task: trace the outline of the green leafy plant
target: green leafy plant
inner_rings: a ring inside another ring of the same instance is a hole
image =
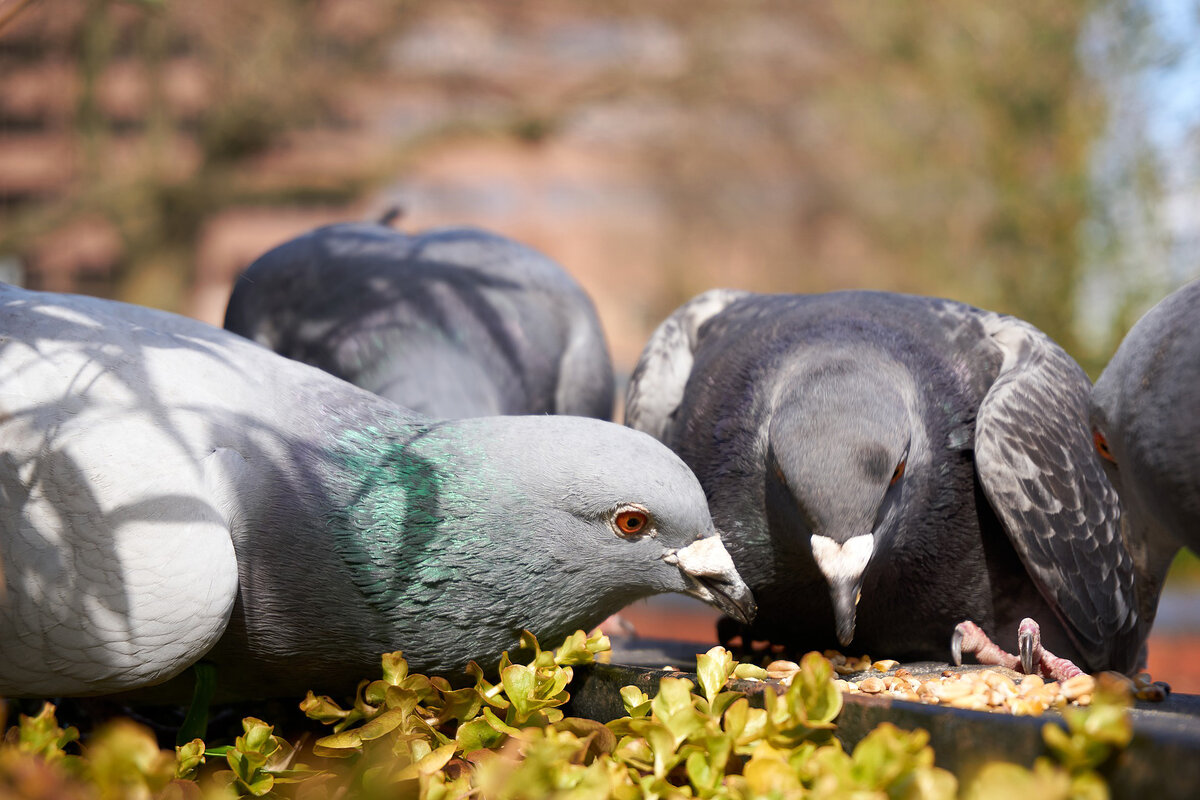
[[[1064,727],[1051,721],[1042,728],[1043,738],[1053,758],[1039,758],[1031,771],[1007,764],[989,764],[981,772],[967,796],[973,800],[989,800],[1019,796],[1034,796],[1051,800],[1107,800],[1109,793],[1105,781],[1097,770],[1132,740],[1132,726],[1127,712],[1131,702],[1129,691],[1120,682],[1100,680],[1091,706],[1087,708],[1068,707],[1063,712]]]
[[[805,655],[785,692],[763,691],[759,708],[743,693],[729,688],[730,679],[760,677],[761,669],[739,665],[719,646],[697,657],[696,679],[663,677],[654,696],[630,685],[620,691],[627,715],[606,724],[564,715],[573,669],[607,650],[607,639],[577,632],[555,650],[543,650],[533,636],[525,633],[516,662],[506,652],[494,674],[471,664],[472,685],[456,688],[444,679],[411,673],[401,653],[383,655],[381,679],[362,682],[350,707],[309,693],[300,708],[332,731],[304,748],[283,740],[269,723],[250,717],[232,746],[209,748],[198,738],[167,752],[158,749],[149,730],[123,719],[102,728],[81,748],[75,729],[61,728],[49,703],[37,717],[22,716],[0,747],[0,792],[22,797],[178,798],[299,797],[414,798],[418,800],[569,798],[750,800],[779,797],[948,799],[960,795],[955,776],[937,767],[927,733],[881,724],[848,753],[833,735],[842,704],[830,662],[815,652]],[[1048,723],[1043,732],[1050,755],[1029,768],[991,763],[962,792],[975,800],[1017,796],[1101,799],[1108,789],[1096,770],[1131,739],[1127,693],[1101,685],[1090,708],[1067,710],[1064,726]],[[301,752],[315,760],[311,765],[299,762]]]

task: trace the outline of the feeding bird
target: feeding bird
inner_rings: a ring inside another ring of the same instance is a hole
[[[964,650],[982,659],[1052,674],[1070,674],[1074,668],[1132,670],[1137,666],[1148,625],[1139,620],[1133,564],[1119,534],[1120,505],[1093,449],[1086,410],[1090,383],[1080,367],[1042,332],[1021,320],[947,300],[879,292],[853,291],[816,295],[768,295],[713,289],[682,306],[657,329],[642,354],[629,385],[626,423],[671,445],[698,475],[734,563],[759,602],[759,616],[743,635],[801,648],[854,647],[900,659],[958,659]],[[992,642],[992,637],[1016,632],[1021,655],[1010,655]]]
[[[0,284],[0,567],[0,697],[97,695],[139,689],[169,680],[200,659],[217,667],[219,701],[322,691],[352,691],[358,679],[377,671],[379,654],[401,649],[415,671],[458,674],[471,658],[486,666],[517,645],[523,628],[549,642],[593,625],[638,598],[661,592],[688,593],[746,620],[755,606],[714,529],[699,483],[681,460],[653,438],[609,422],[566,416],[521,416],[442,420],[423,417],[307,365],[288,360],[229,332],[164,312],[88,297],[31,292]]]
[[[1200,426],[1194,411],[1200,392],[1200,281],[1193,281],[1169,295],[1148,311],[1130,330],[1096,382],[1092,394],[1092,420],[1095,443],[1125,509],[1129,537],[1136,544],[1130,548],[1149,587],[1148,595],[1156,599],[1171,563],[1181,546],[1200,552]]]
[[[356,223],[325,226],[280,245],[254,261],[237,280],[227,308],[225,327],[288,357],[308,363],[416,411],[441,418],[519,414],[556,413],[612,419],[614,377],[608,348],[593,303],[578,283],[554,261],[527,246],[495,234],[472,228],[446,228],[410,235],[381,224]]]

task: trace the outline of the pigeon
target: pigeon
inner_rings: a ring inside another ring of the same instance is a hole
[[[1092,447],[1087,406],[1090,383],[1081,368],[1042,332],[1022,320],[942,299],[863,290],[807,295],[767,295],[718,288],[678,308],[652,335],[630,379],[626,422],[671,446],[697,474],[728,549],[760,606],[756,622],[737,631],[744,639],[806,649],[848,647],[900,659],[959,661],[965,651],[982,661],[1060,676],[1084,669],[1135,669],[1147,631],[1138,614],[1136,576],[1120,535],[1120,505]],[[993,642],[1001,634],[1017,633],[1020,655],[1009,654]]]
[[[1092,395],[1091,416],[1095,446],[1124,506],[1129,529],[1126,537],[1137,543],[1130,548],[1150,584],[1150,596],[1157,596],[1174,555],[1184,546],[1200,553],[1200,426],[1194,412],[1200,388],[1200,282],[1196,280],[1175,291],[1147,312],[1131,329],[1096,382]]]
[[[681,591],[741,619],[752,619],[755,603],[721,543],[697,480],[679,458],[653,438],[613,423],[572,416],[506,416],[445,420],[423,417],[310,366],[288,360],[227,331],[165,312],[93,298],[28,291],[0,284],[0,674],[0,697],[99,696],[167,683],[200,659],[216,668],[217,702],[353,690],[358,680],[377,671],[379,654],[401,650],[414,670],[460,677],[471,659],[492,667],[526,630],[547,642],[593,626],[629,603],[656,593]]]
[[[552,413],[612,419],[615,377],[607,345],[593,303],[581,287],[557,263],[523,244],[474,228],[445,228],[408,236],[383,224],[349,223],[324,226],[276,247],[253,262],[237,280],[226,311],[225,327],[288,357],[311,364],[417,412],[440,418]]]

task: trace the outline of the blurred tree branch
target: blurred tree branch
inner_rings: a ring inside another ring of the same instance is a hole
[[[22,11],[39,0],[0,0],[0,31]]]
[[[1096,13],[1134,0],[1038,0],[1007,6],[977,0],[892,3],[852,0],[832,4],[758,0],[732,4],[715,0],[606,0],[582,6],[563,0],[512,0],[503,4],[458,0],[291,0],[176,2],[153,9],[109,0],[89,0],[73,54],[81,76],[74,132],[85,176],[64,193],[25,206],[6,218],[0,248],[22,251],[72,218],[100,214],[118,230],[126,251],[116,274],[116,293],[136,299],[147,274],[171,275],[176,295],[186,288],[203,225],[220,211],[250,204],[350,203],[400,175],[421,154],[443,144],[500,138],[536,147],[559,143],[600,149],[638,165],[643,182],[661,202],[671,245],[658,266],[671,272],[666,293],[648,300],[660,317],[693,293],[720,282],[769,291],[813,291],[866,287],[950,296],[1028,318],[1076,353],[1071,299],[1083,278],[1079,229],[1092,210],[1090,163],[1105,118],[1104,99],[1078,59],[1080,35]],[[365,116],[373,92],[432,97],[460,111],[392,138]],[[304,135],[327,132],[331,152],[363,133],[386,139],[386,146],[322,171],[281,158]],[[135,119],[112,119],[101,103],[106,76],[133,62],[146,81],[143,112]],[[187,67],[203,73],[205,104],[197,110],[172,101],[170,72]],[[603,111],[618,121],[611,141],[580,140],[584,120]],[[396,48],[437,32],[439,22],[450,32],[405,63]],[[605,57],[603,44],[622,35],[644,42],[627,57]],[[443,44],[463,51],[438,68],[420,59],[438,60]]]

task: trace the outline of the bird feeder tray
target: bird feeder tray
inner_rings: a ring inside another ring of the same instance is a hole
[[[937,764],[967,781],[989,761],[1005,761],[1030,767],[1038,757],[1050,755],[1042,740],[1042,726],[1062,718],[1051,710],[1037,717],[969,710],[902,700],[887,695],[843,694],[843,708],[837,720],[836,736],[848,751],[880,723],[889,722],[903,729],[927,729]],[[1200,696],[1174,693],[1162,702],[1138,701],[1131,712],[1134,736],[1128,746],[1103,771],[1114,798],[1193,797],[1200,788]],[[675,643],[640,642],[632,648],[616,648],[613,660],[634,662],[577,666],[567,713],[604,722],[626,715],[619,689],[632,684],[653,697],[663,677],[683,677],[696,681],[694,656],[680,656],[688,647]],[[754,705],[761,705],[763,691],[783,692],[787,688],[775,680],[759,681],[731,681],[728,688],[746,693]],[[985,668],[971,665],[961,667],[925,662],[901,665],[916,675],[954,671],[973,671]],[[706,645],[692,645],[690,652],[703,651]],[[853,681],[868,674],[842,676]]]

